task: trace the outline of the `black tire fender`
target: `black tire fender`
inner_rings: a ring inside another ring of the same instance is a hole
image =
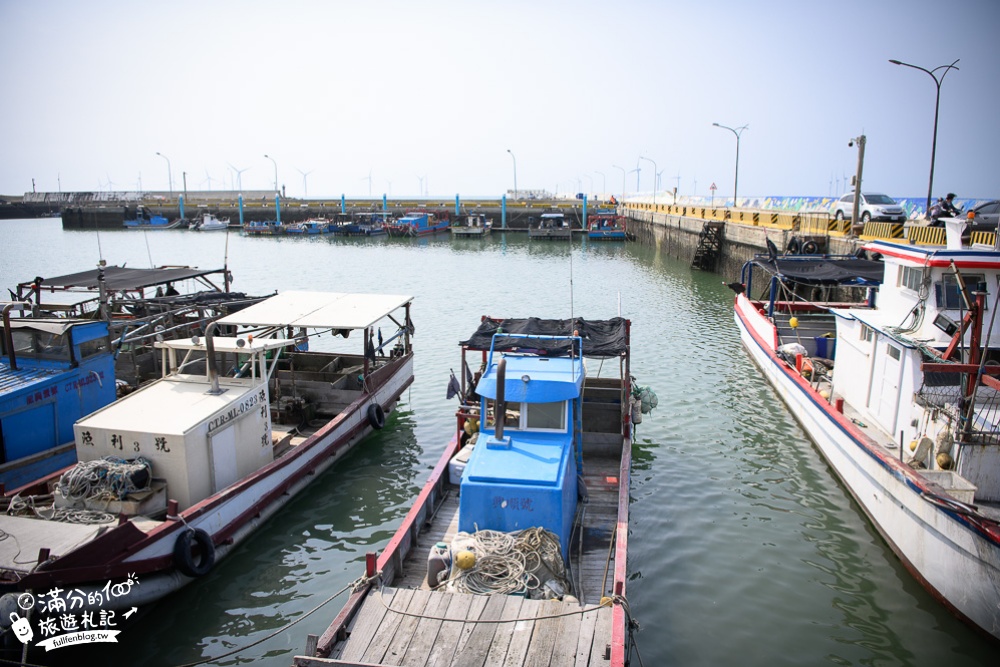
[[[809,240],[802,244],[802,254],[815,254],[818,249],[818,244],[814,241]]]
[[[796,237],[792,237],[789,241],[787,247],[787,251],[792,254],[799,254],[801,247],[800,240]]]
[[[367,418],[370,424],[374,429],[379,430],[383,428],[385,424],[385,415],[381,405],[376,402],[370,405],[367,410]]]
[[[190,577],[199,577],[208,573],[214,565],[216,555],[215,548],[210,535],[202,529],[187,528],[180,533],[174,545],[173,557],[175,565],[182,573]],[[200,549],[200,558],[196,559],[192,551],[192,541]]]

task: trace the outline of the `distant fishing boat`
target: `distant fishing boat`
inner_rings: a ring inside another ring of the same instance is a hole
[[[488,219],[484,213],[471,213],[457,218],[451,227],[451,232],[453,237],[471,237],[482,238],[490,235],[492,227],[492,220]]]
[[[409,212],[398,219],[387,224],[386,228],[390,236],[424,236],[448,230],[450,222],[446,219],[438,218],[437,214],[426,212]]]
[[[195,231],[223,231],[229,228],[230,222],[229,218],[221,219],[217,218],[213,213],[205,213],[200,220],[193,222],[189,225],[189,229]]]
[[[330,232],[330,223],[328,220],[319,218],[311,218],[300,222],[290,224],[285,228],[286,233],[291,234],[318,235]]]
[[[21,495],[25,505],[17,512],[0,515],[0,585],[7,594],[0,604],[18,604],[20,592],[63,588],[80,596],[76,613],[114,610],[149,604],[203,576],[321,473],[361,441],[368,432],[385,427],[385,418],[413,380],[411,296],[367,294],[285,292],[211,324],[202,336],[156,343],[163,356],[163,377],[77,422],[74,427],[77,463],[54,483]],[[358,354],[309,351],[309,333],[333,331],[345,338],[358,331]],[[55,507],[92,513],[85,525],[54,520]],[[109,582],[138,582],[126,596],[99,595]],[[40,598],[30,617],[38,623],[57,613]],[[395,332],[376,347],[375,329],[386,326]],[[128,486],[111,484],[128,479]]]
[[[148,208],[140,205],[136,207],[136,218],[127,218],[123,221],[123,225],[126,229],[147,230],[163,230],[176,229],[187,221],[181,218],[171,221],[161,215],[151,213]]]
[[[626,218],[613,212],[597,212],[591,216],[588,216],[588,225],[587,234],[589,239],[596,240],[623,241],[627,239],[626,224]]]
[[[883,538],[917,580],[960,617],[995,639],[1000,639],[1000,327],[993,325],[999,309],[995,296],[1000,279],[1000,253],[991,246],[961,248],[960,231],[947,230],[952,239],[947,248],[872,241],[863,250],[879,262],[856,257],[778,256],[776,248],[746,264],[735,290],[734,316],[744,346]],[[864,293],[863,302],[845,300],[843,293],[847,288]],[[762,286],[753,280],[760,275],[767,282]]]
[[[572,235],[572,229],[564,214],[560,212],[549,212],[541,215],[538,224],[529,228],[529,239],[552,240],[571,239]]]
[[[484,320],[462,347],[462,382],[453,376],[448,391],[461,399],[450,442],[403,522],[381,555],[369,554],[366,574],[316,644],[312,655],[295,658],[295,665],[469,664],[626,666],[632,646],[632,623],[626,598],[629,496],[633,418],[643,410],[634,399],[630,361],[630,324],[628,320]],[[598,357],[597,373],[588,374],[583,357]],[[482,370],[473,379],[468,363]]]

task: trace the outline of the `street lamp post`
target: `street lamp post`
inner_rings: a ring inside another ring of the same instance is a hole
[[[936,151],[936,138],[937,134],[941,84],[948,71],[952,69],[959,70],[955,66],[959,59],[957,59],[950,65],[942,65],[931,70],[890,58],[889,63],[908,67],[922,71],[931,76],[935,83],[936,87],[936,97],[933,130],[932,141],[932,148],[930,170],[928,191],[925,212],[929,215],[931,204],[934,172]],[[935,73],[942,68],[944,71],[939,78]]]
[[[748,128],[748,124],[735,129],[715,122],[713,126],[729,130],[736,136],[736,158],[735,167],[734,190],[734,208],[737,207],[738,181],[739,144],[742,131]]]
[[[654,160],[642,156],[641,155],[639,159],[648,161],[652,163],[654,168],[653,198],[652,202],[655,207],[656,180],[657,172],[656,173],[657,166]]]
[[[168,157],[159,152],[156,152],[156,155],[162,157],[166,160],[168,167],[168,179],[169,191],[172,196],[172,175],[170,161]]]
[[[278,175],[276,161],[268,155],[266,154],[263,156],[267,159],[271,160],[274,166],[274,189],[277,194],[278,191]]]
[[[513,169],[514,191],[514,199],[517,200],[518,198],[518,192],[516,174],[516,157],[509,148],[507,151],[511,156],[513,161]]]
[[[620,169],[623,173],[622,201],[624,202],[626,185],[626,176],[627,172],[626,172],[625,168],[617,165],[611,165],[615,168]]]

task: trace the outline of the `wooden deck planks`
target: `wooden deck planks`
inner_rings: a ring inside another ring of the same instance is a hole
[[[427,661],[426,665],[447,665],[454,655],[465,623],[461,621],[444,621],[440,627]],[[450,596],[451,600],[445,615],[446,618],[466,619],[475,596],[455,594]]]
[[[424,614],[428,617],[420,619],[416,627],[411,643],[406,649],[404,656],[403,665],[425,665],[437,638],[438,634],[443,622],[437,618],[445,618],[453,595],[448,593],[440,592],[434,592],[424,610]]]
[[[599,610],[596,621],[592,646],[591,645],[589,665],[600,665],[608,663],[605,657],[610,649],[612,633],[613,608],[606,607]]]
[[[377,589],[373,589],[365,599],[361,608],[355,616],[348,628],[349,635],[346,641],[335,644],[330,657],[350,661],[356,661],[361,658],[386,614],[386,608],[372,597],[380,594]],[[385,598],[388,605],[391,601],[396,591],[391,589],[386,592]]]
[[[414,638],[416,629],[421,619],[420,615],[424,614],[426,607],[430,605],[435,593],[424,590],[414,590],[412,598],[406,610],[410,615],[404,615],[390,643],[382,660],[383,665],[402,665],[404,657]]]
[[[486,658],[489,653],[495,636],[504,624],[492,623],[478,623],[472,625],[472,630],[464,645],[459,647],[455,659],[451,662],[452,667],[483,667],[486,663]],[[486,597],[486,604],[478,620],[499,620],[502,616],[508,596],[500,595]]]
[[[548,667],[551,663],[551,659],[560,624],[560,619],[545,617],[562,612],[562,604],[544,601],[539,604],[536,616],[541,617],[535,620],[527,653],[523,664],[527,667]]]
[[[520,623],[516,621],[498,624],[485,662],[486,665],[494,665],[501,664],[504,660],[513,637]],[[523,601],[523,597],[515,596],[504,596],[504,605],[501,615],[501,619],[510,621],[519,618]],[[525,632],[522,627],[521,633]]]
[[[379,664],[385,655],[396,632],[404,617],[400,614],[388,611],[361,657],[361,662]],[[412,589],[397,589],[391,603],[386,602],[392,607],[407,609],[414,593]],[[368,601],[376,604],[381,604],[377,599]],[[381,594],[376,590],[376,595]]]

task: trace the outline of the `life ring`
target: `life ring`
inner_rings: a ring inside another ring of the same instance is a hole
[[[814,241],[810,240],[802,243],[802,253],[807,254],[815,254],[818,249],[818,244]]]
[[[798,238],[794,237],[790,239],[790,240],[787,246],[787,251],[792,254],[799,254],[800,250],[800,242]]]
[[[374,429],[379,430],[383,428],[385,424],[385,416],[382,408],[377,402],[369,405],[367,412],[367,418],[370,424]]]
[[[190,577],[199,577],[208,573],[214,564],[216,555],[214,545],[211,538],[207,532],[201,529],[186,528],[178,537],[175,543],[173,552],[174,562],[178,570]],[[192,552],[192,539],[200,551],[200,557],[197,562]]]

